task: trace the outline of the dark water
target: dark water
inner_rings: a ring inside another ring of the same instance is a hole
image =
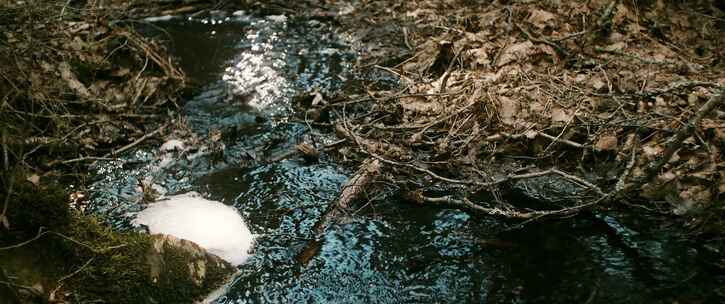
[[[660,303],[704,303],[717,301],[710,297],[725,279],[702,262],[697,247],[663,227],[612,214],[593,214],[563,221],[537,223],[514,229],[513,223],[450,209],[430,208],[407,204],[393,194],[372,199],[363,207],[326,231],[321,251],[304,267],[295,258],[313,236],[312,227],[330,202],[334,201],[350,172],[323,155],[319,163],[309,164],[296,157],[270,164],[258,160],[286,151],[311,132],[305,124],[292,122],[297,113],[291,101],[297,93],[312,90],[334,92],[356,77],[349,71],[355,56],[347,46],[345,35],[329,25],[315,21],[217,14],[209,17],[193,19],[178,18],[143,28],[151,35],[167,35],[173,51],[181,57],[184,68],[201,88],[185,105],[185,114],[193,130],[202,138],[212,130],[221,130],[226,150],[221,160],[202,153],[180,155],[169,165],[162,166],[158,153],[152,149],[137,151],[120,160],[97,167],[90,212],[106,216],[117,229],[130,229],[128,221],[138,209],[137,179],[150,179],[169,194],[194,190],[238,208],[258,236],[255,255],[244,266],[228,292],[216,301],[220,303]],[[320,143],[332,141],[335,136],[316,131],[314,137]]]

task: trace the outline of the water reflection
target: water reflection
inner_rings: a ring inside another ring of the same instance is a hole
[[[264,19],[251,22],[249,30],[240,48],[244,50],[225,69],[221,79],[230,87],[231,94],[244,97],[244,101],[249,105],[260,111],[279,112],[286,110],[289,105],[282,97],[292,94],[292,85],[282,71],[287,70],[287,54],[274,47],[280,44],[280,33],[286,32],[286,18],[278,18],[277,22]]]

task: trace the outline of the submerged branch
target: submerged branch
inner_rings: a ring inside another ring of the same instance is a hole
[[[480,214],[492,216],[500,216],[510,218],[531,220],[545,217],[562,216],[572,215],[582,210],[589,208],[607,201],[613,196],[609,194],[604,195],[597,199],[588,203],[570,207],[554,210],[528,211],[523,212],[509,209],[493,208],[485,207],[475,203],[467,198],[457,199],[451,196],[437,197],[428,197],[423,195],[421,190],[412,193],[411,198],[416,202],[420,204],[447,205],[476,212]]]

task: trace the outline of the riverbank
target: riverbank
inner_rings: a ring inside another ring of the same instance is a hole
[[[83,213],[87,198],[84,190],[89,166],[94,161],[111,159],[139,145],[161,140],[181,124],[178,120],[179,100],[187,86],[186,77],[162,45],[137,33],[128,17],[161,10],[148,4],[138,13],[135,7],[83,5],[62,1],[26,1],[3,4],[0,10],[0,69],[2,160],[2,174],[0,181],[0,303],[70,303],[100,301],[112,303],[188,302],[202,298],[226,282],[235,271],[231,265],[209,254],[193,243],[172,238],[114,231]]]
[[[361,159],[375,159],[383,163],[387,173],[380,177],[415,203],[451,206],[486,216],[511,218],[528,221],[567,217],[585,210],[618,210],[682,228],[683,233],[701,240],[703,250],[716,257],[725,249],[721,236],[725,230],[723,198],[725,187],[723,88],[725,84],[723,7],[712,1],[690,1],[675,4],[662,1],[627,3],[616,1],[549,3],[475,4],[464,1],[424,2],[370,3],[357,7],[346,25],[362,44],[360,67],[395,77],[401,82],[399,87],[378,89],[371,82],[365,93],[329,107],[338,111],[333,124]],[[542,202],[538,206],[521,205],[507,197],[522,192]],[[725,261],[718,257],[712,262],[722,267]],[[449,189],[452,194],[440,196],[440,189]],[[381,43],[379,37],[384,37],[393,43]]]

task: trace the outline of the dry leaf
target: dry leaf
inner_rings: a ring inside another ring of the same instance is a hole
[[[645,156],[650,160],[655,158],[664,150],[661,146],[655,145],[648,145],[642,147]]]
[[[316,106],[320,104],[324,104],[325,102],[324,98],[321,93],[317,92],[314,92],[314,96],[311,104],[313,105],[311,106]]]
[[[550,20],[551,22],[555,17],[552,13],[542,10],[535,10],[531,12],[531,14],[527,20],[529,22],[539,29],[542,29],[551,24]]]
[[[31,183],[36,187],[40,185],[40,176],[39,176],[36,174],[32,174],[26,178],[27,181]]]
[[[513,125],[516,119],[516,115],[519,110],[519,106],[517,102],[505,96],[498,96],[499,103],[499,107],[498,111],[502,122],[509,125]]]
[[[404,97],[400,99],[400,103],[402,107],[406,110],[418,113],[428,114],[429,113],[439,113],[442,109],[441,105],[436,101],[431,101],[423,97],[417,96],[412,96],[410,97]]]
[[[698,202],[706,202],[711,201],[711,194],[709,190],[705,186],[701,185],[693,185],[695,186],[686,187],[686,189],[680,193],[680,198],[685,201]]]
[[[79,96],[83,98],[90,98],[91,94],[84,84],[79,81],[71,70],[70,66],[67,62],[63,62],[59,64],[58,69],[61,75],[62,79],[66,81],[69,87]]]
[[[490,63],[490,60],[488,55],[487,48],[478,48],[474,49],[471,49],[469,52],[470,56],[473,58],[473,62],[480,65],[486,65]]]
[[[604,92],[607,87],[607,84],[598,77],[595,77],[590,80],[590,85],[594,88],[596,92]]]
[[[499,67],[503,66],[509,63],[517,61],[521,59],[526,59],[532,55],[538,52],[534,45],[531,41],[528,40],[523,42],[512,45],[505,48],[501,54],[496,65]]]
[[[617,149],[617,145],[618,141],[616,136],[612,135],[606,135],[600,137],[595,145],[595,148],[599,151],[612,151]]]
[[[666,171],[668,172],[663,173],[658,176],[657,177],[658,181],[662,183],[666,183],[671,181],[675,179],[677,176],[674,172],[670,171]]]
[[[572,114],[568,113],[568,111],[564,109],[559,107],[556,107],[552,109],[551,114],[551,119],[552,123],[555,123],[568,122],[573,118]]]

